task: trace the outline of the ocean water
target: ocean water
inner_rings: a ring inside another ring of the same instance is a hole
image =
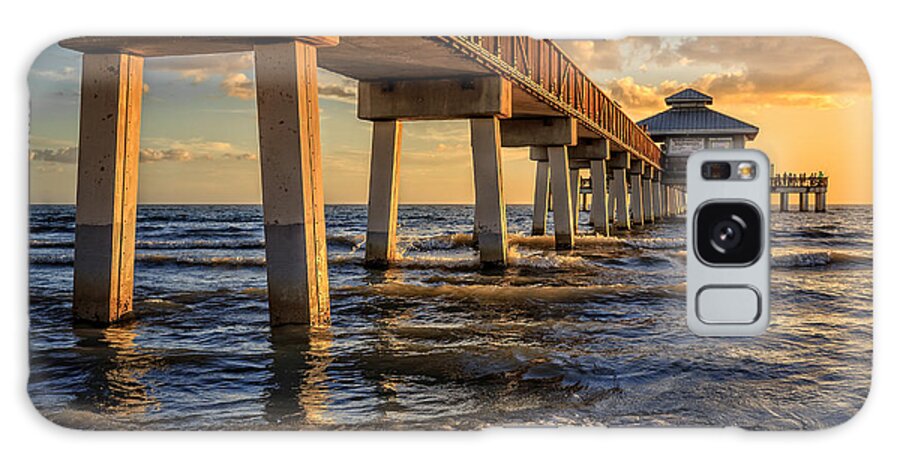
[[[134,320],[104,329],[74,326],[71,315],[74,208],[70,206],[32,206],[30,226],[30,396],[41,414],[68,427],[99,429],[289,429],[330,428],[397,429],[473,429],[502,425],[737,426],[758,429],[816,429],[843,423],[861,407],[868,392],[872,344],[872,211],[870,206],[833,206],[828,213],[773,213],[772,323],[764,336],[747,339],[706,339],[693,336],[686,327],[684,312],[685,245],[683,220],[670,220],[613,237],[579,237],[575,252],[555,253],[551,237],[530,237],[530,206],[508,207],[512,265],[504,271],[480,272],[471,242],[472,207],[461,206],[400,206],[400,261],[393,269],[378,271],[362,267],[366,213],[364,206],[330,206],[326,209],[333,326],[327,329],[285,328],[272,332],[267,321],[262,216],[260,206],[139,206]]]

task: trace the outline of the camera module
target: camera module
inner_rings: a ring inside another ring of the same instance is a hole
[[[758,259],[763,248],[761,225],[762,221],[760,212],[754,205],[744,202],[710,202],[699,207],[695,219],[695,249],[699,258],[708,265],[746,266],[752,264]]]

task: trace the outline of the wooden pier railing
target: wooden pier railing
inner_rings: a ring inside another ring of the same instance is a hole
[[[508,79],[540,101],[562,113],[577,118],[583,126],[657,168],[661,169],[661,151],[646,132],[641,128],[578,67],[566,53],[550,40],[516,36],[443,36],[435,39],[445,43]]]
[[[771,186],[774,193],[777,189],[784,188],[828,189],[828,177],[824,176],[820,177],[816,176],[805,177],[777,175],[771,178]]]

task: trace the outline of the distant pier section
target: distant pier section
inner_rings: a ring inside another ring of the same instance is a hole
[[[814,195],[814,212],[826,212],[827,206],[828,177],[820,172],[816,174],[803,174],[785,173],[777,174],[771,178],[771,193],[779,195],[779,211],[789,211],[790,194],[799,194],[799,211],[804,212],[810,211],[810,195]]]

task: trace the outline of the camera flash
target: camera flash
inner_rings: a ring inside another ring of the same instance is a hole
[[[741,180],[751,180],[755,178],[756,174],[756,167],[755,163],[749,162],[740,162],[737,167],[737,171],[738,175]]]

